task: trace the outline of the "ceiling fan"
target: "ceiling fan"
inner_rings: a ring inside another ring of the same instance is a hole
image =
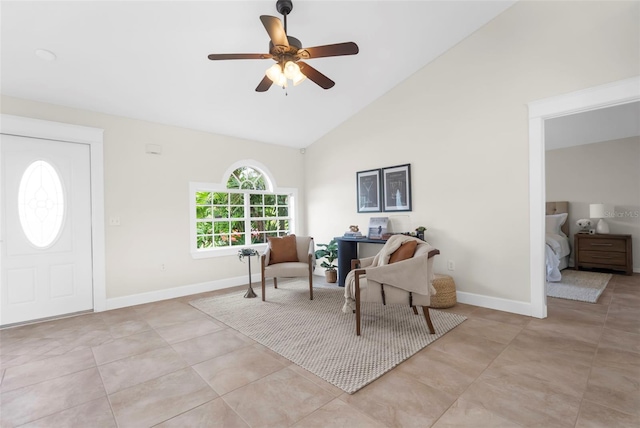
[[[287,15],[292,11],[293,5],[291,0],[278,0],[276,4],[277,11],[284,16],[284,26],[279,18],[267,15],[259,16],[270,38],[269,47],[269,53],[259,54],[211,54],[207,57],[212,60],[261,59],[272,59],[277,62],[267,70],[264,77],[255,90],[259,92],[265,92],[274,84],[286,88],[288,80],[292,80],[295,87],[307,78],[324,89],[329,89],[334,86],[335,82],[302,60],[326,57],[358,54],[359,49],[356,43],[349,42],[305,48],[303,48],[299,39],[287,35]]]

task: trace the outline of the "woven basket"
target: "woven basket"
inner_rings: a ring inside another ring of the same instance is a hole
[[[435,308],[448,308],[453,306],[457,303],[455,283],[452,277],[446,275],[436,274],[434,276],[433,285],[437,292],[438,293],[430,298],[430,307]]]

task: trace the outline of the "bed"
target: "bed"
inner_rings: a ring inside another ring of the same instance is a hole
[[[569,242],[569,223],[568,219],[569,211],[569,204],[566,200],[559,202],[546,202],[546,209],[545,252],[546,272],[546,280],[549,282],[557,282],[561,280],[562,276],[561,271],[569,266],[570,247]]]

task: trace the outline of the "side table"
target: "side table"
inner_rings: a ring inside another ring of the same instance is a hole
[[[580,233],[574,234],[574,249],[575,269],[579,270],[582,268],[598,268],[618,271],[622,271],[627,275],[632,275],[633,271],[632,240],[632,235],[614,234],[595,234],[595,235]]]
[[[246,298],[253,298],[257,297],[257,296],[252,288],[251,269],[251,256],[258,256],[259,254],[257,250],[251,249],[245,249],[238,250],[238,257],[240,261],[243,261],[244,257],[248,257],[248,268],[249,282],[248,289],[244,296]]]

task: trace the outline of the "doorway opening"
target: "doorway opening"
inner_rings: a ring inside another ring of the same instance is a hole
[[[530,278],[531,300],[531,316],[545,319],[547,315],[546,294],[545,253],[545,204],[546,200],[545,147],[545,120],[640,101],[640,76],[615,82],[529,103],[529,189],[530,221]]]

